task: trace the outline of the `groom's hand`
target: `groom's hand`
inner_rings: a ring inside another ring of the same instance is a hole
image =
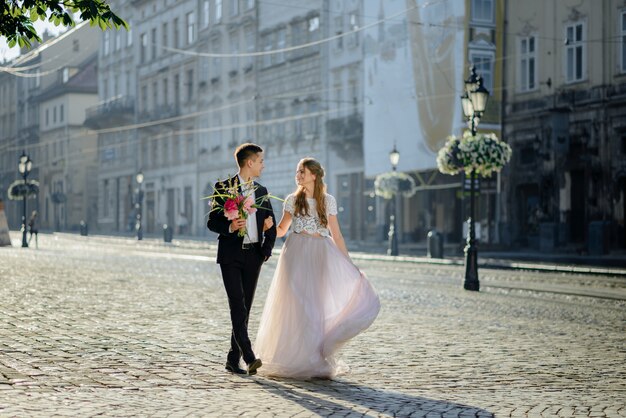
[[[246,226],[246,220],[242,218],[231,220],[230,231],[233,232],[237,231]]]

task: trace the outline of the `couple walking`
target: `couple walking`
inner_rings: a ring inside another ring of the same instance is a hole
[[[380,305],[378,296],[364,275],[350,260],[337,218],[337,205],[334,197],[326,193],[323,168],[315,159],[305,158],[298,163],[295,176],[296,190],[285,199],[282,220],[277,225],[269,198],[262,200],[261,209],[246,219],[236,219],[229,221],[223,212],[211,211],[207,224],[210,230],[219,234],[217,257],[228,299],[232,325],[231,344],[226,363],[226,370],[239,374],[255,374],[262,365],[260,372],[272,376],[296,378],[331,378],[347,369],[337,358],[337,353],[342,345],[371,325],[378,313]],[[263,149],[256,144],[247,143],[239,146],[234,153],[240,172],[226,183],[238,185],[242,194],[258,199],[268,195],[267,189],[254,181],[264,169]],[[248,333],[248,320],[262,264],[270,258],[276,237],[284,237],[290,228],[292,232],[285,241],[267,297],[253,350]],[[226,182],[218,182],[215,186],[216,194],[224,190]],[[247,371],[239,367],[242,357],[247,366]],[[238,234],[244,228],[247,234]]]

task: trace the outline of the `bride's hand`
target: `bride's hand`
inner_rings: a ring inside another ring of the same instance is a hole
[[[267,231],[269,229],[274,225],[273,220],[271,216],[267,216],[269,217],[265,218],[263,228],[263,232]]]

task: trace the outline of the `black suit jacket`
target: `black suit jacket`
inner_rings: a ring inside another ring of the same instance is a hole
[[[207,224],[208,229],[219,234],[218,241],[217,263],[226,264],[236,261],[241,261],[245,262],[250,255],[249,251],[242,250],[243,237],[238,237],[238,231],[229,232],[230,222],[226,217],[222,211],[215,210],[210,212]],[[270,258],[276,239],[276,220],[269,197],[261,203],[261,208],[258,208],[255,214],[257,223],[259,242],[255,247],[257,252],[265,258]],[[218,192],[223,192],[228,184],[239,184],[239,176],[235,176],[230,179],[225,181],[216,183],[214,188]],[[254,181],[255,193],[255,200],[268,195],[267,188]],[[264,221],[269,215],[273,218],[274,226],[263,233],[263,227]],[[223,206],[224,198],[217,198],[215,202]]]

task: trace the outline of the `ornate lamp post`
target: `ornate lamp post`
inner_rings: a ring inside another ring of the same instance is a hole
[[[398,247],[396,229],[395,221],[396,217],[396,196],[395,194],[390,200],[390,225],[388,234],[389,240],[388,255],[397,256],[398,254]],[[400,154],[397,150],[394,143],[394,147],[389,156],[390,162],[392,166],[392,171],[395,172],[399,162]]]
[[[135,204],[136,214],[136,219],[135,228],[137,232],[137,239],[142,241],[143,236],[142,225],[141,221],[142,213],[142,204],[143,192],[141,186],[144,180],[144,176],[141,170],[136,174],[137,189],[136,190],[136,200]]]
[[[461,97],[464,113],[468,121],[468,126],[471,131],[472,137],[476,137],[476,132],[477,126],[485,110],[489,95],[489,91],[483,86],[483,79],[476,74],[475,67],[472,66],[470,75],[465,82],[466,93]],[[470,179],[470,215],[468,219],[468,230],[467,241],[465,249],[465,275],[464,288],[467,290],[479,291],[479,285],[477,259],[477,252],[474,221],[474,200],[476,177],[476,169],[470,169],[469,172],[465,169],[465,177]]]
[[[32,167],[32,161],[28,155],[27,155],[24,150],[19,159],[18,168],[19,172],[23,179],[24,183],[25,191],[28,190],[27,178],[31,171]],[[28,247],[28,244],[26,236],[27,235],[26,206],[26,200],[28,196],[28,193],[24,193],[23,200],[22,233],[23,231],[22,242],[22,247]]]

